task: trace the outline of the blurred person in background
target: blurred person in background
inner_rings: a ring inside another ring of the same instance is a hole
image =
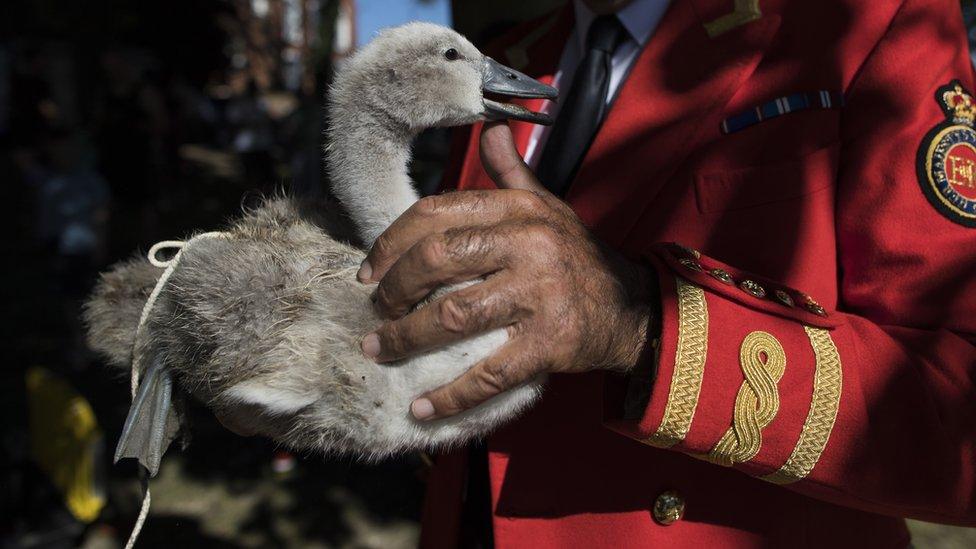
[[[105,259],[105,240],[110,198],[108,185],[85,157],[80,137],[65,129],[54,129],[44,138],[42,162],[26,167],[25,179],[36,195],[36,231],[42,246],[57,259],[57,269],[61,287],[66,297],[76,300],[83,298],[93,282],[96,271]]]
[[[109,48],[100,54],[100,68],[103,74],[102,87],[98,93],[94,118],[94,135],[99,152],[99,168],[110,186],[112,199],[111,222],[114,226],[111,232],[110,255],[114,258],[123,257],[154,237],[157,220],[156,204],[159,199],[169,165],[166,153],[166,140],[169,129],[169,115],[166,104],[159,88],[147,76],[147,58],[116,48]]]

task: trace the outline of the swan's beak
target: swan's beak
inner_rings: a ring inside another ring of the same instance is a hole
[[[490,120],[512,119],[545,125],[550,125],[553,120],[548,114],[530,111],[522,106],[493,100],[490,96],[505,98],[543,98],[553,100],[557,98],[558,92],[555,88],[542,83],[522,73],[505,66],[486,56],[483,69],[483,84],[482,89],[485,108],[484,115]]]

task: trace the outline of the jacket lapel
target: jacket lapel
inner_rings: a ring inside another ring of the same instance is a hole
[[[718,134],[721,110],[758,64],[780,22],[779,15],[765,15],[736,25],[711,39],[705,25],[732,8],[733,0],[675,0],[637,60],[596,137],[566,198],[583,220],[608,244],[619,247],[640,216],[688,154],[705,138]]]
[[[564,45],[569,38],[574,26],[573,12],[571,3],[567,3],[563,8],[556,12],[520,41],[505,49],[505,54],[512,67],[528,74],[545,84],[552,84],[558,67]],[[524,157],[532,132],[536,126],[530,123],[514,121],[510,123],[517,150]],[[535,112],[542,109],[546,100],[541,99],[511,101]]]

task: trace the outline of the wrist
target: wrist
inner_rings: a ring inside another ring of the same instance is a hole
[[[621,359],[614,369],[623,373],[629,373],[638,366],[654,359],[660,333],[659,314],[660,304],[657,289],[657,278],[655,272],[642,264],[632,264],[633,276],[625,289],[627,294],[627,304],[624,316],[628,319],[622,332],[625,337],[622,347]]]

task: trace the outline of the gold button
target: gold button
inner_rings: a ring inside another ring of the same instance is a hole
[[[738,285],[742,290],[758,298],[764,298],[766,295],[766,290],[758,283],[752,280],[744,280]]]
[[[827,313],[823,307],[816,303],[811,301],[805,304],[806,309],[812,313],[822,317],[826,317]]]
[[[693,271],[702,272],[702,268],[698,262],[694,260],[686,258],[679,259],[680,264]]]
[[[701,255],[699,251],[677,243],[674,243],[673,246],[679,253],[692,258],[696,259],[700,259]]]
[[[734,281],[731,275],[726,271],[722,269],[715,268],[710,270],[709,273],[716,279],[727,285],[733,285]]]
[[[681,519],[683,516],[685,508],[685,502],[683,498],[677,491],[670,490],[660,494],[655,500],[653,508],[653,514],[655,521],[663,525],[669,525]]]
[[[786,292],[782,290],[775,290],[774,294],[777,300],[782,304],[788,307],[794,307],[794,301],[790,295]]]
[[[800,295],[803,301],[803,306],[810,312],[814,314],[819,316],[826,317],[827,313],[823,307],[816,302],[813,298],[808,295],[800,293]]]

